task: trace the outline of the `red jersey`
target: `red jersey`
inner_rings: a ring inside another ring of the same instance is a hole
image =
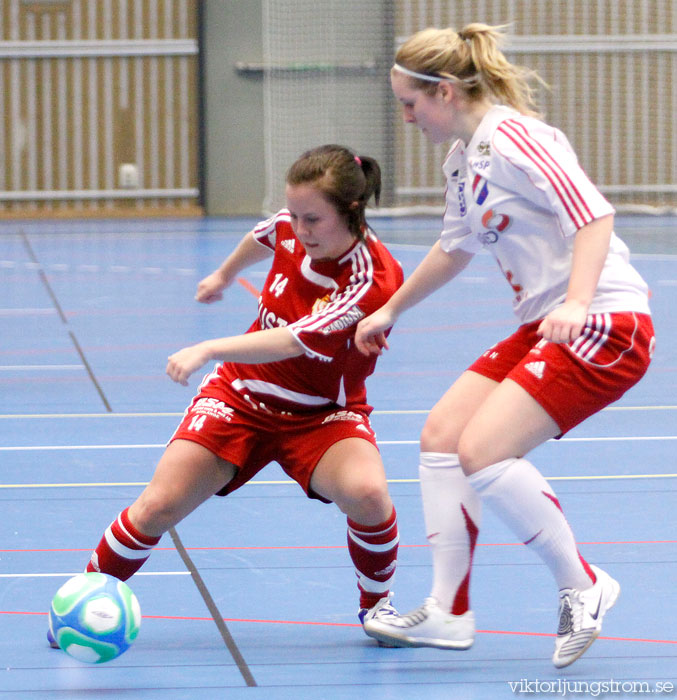
[[[215,371],[236,390],[256,402],[284,410],[309,410],[337,405],[370,412],[371,408],[366,402],[365,380],[374,370],[376,356],[363,356],[353,344],[357,322],[382,306],[403,283],[402,267],[375,236],[369,232],[365,241],[358,241],[338,259],[327,261],[312,261],[292,231],[289,212],[285,209],[254,227],[254,237],[262,244],[274,250],[274,259],[259,299],[259,315],[247,333],[281,326],[288,327],[305,350],[303,355],[280,361],[262,364],[247,364],[224,362]]]

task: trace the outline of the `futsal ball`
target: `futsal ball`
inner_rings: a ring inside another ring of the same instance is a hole
[[[60,587],[52,601],[49,616],[50,631],[61,649],[78,660],[89,663],[102,663],[112,660],[125,652],[137,637],[141,621],[140,606],[135,595],[127,584],[110,575],[94,572],[87,572],[73,577]]]

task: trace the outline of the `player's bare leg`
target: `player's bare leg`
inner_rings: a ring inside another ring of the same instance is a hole
[[[169,444],[158,464],[150,482],[129,510],[130,520],[140,531],[148,535],[160,535],[179,522],[206,500],[226,485],[235,475],[235,466],[223,460],[198,443],[178,439]]]
[[[371,634],[385,643],[397,646],[434,646],[453,649],[465,649],[473,644],[475,631],[474,616],[470,606],[469,589],[473,555],[481,520],[481,502],[460,466],[457,452],[459,439],[465,427],[483,401],[493,392],[499,383],[468,370],[452,385],[431,410],[421,434],[419,472],[427,539],[431,547],[433,563],[433,580],[430,595],[421,607],[404,616],[373,621],[368,625]]]
[[[327,450],[314,470],[311,480],[311,488],[317,493],[332,501],[351,519],[366,525],[378,525],[391,516],[393,506],[388,491],[385,470],[379,453],[376,447],[366,440],[358,438],[347,438],[336,443]]]
[[[370,626],[378,621],[397,617],[397,613],[390,602],[390,590],[395,572],[399,537],[396,513],[388,492],[385,471],[378,451],[372,443],[358,438],[347,438],[336,443],[326,451],[314,471],[310,484],[313,491],[334,502],[348,517],[348,549],[355,568],[360,596],[358,616],[367,634],[379,638],[370,631]]]
[[[132,505],[122,511],[109,526],[92,554],[86,570],[106,573],[125,581],[141,568],[159,541],[162,534],[182,519],[229,482],[235,474],[235,466],[221,459],[199,444],[184,440],[176,440],[169,444],[159,462],[151,481]],[[49,630],[46,638],[53,648],[59,647]]]
[[[402,646],[433,646],[442,648],[463,649],[471,645],[474,637],[474,619],[470,610],[468,589],[473,550],[479,529],[480,511],[478,495],[489,503],[524,542],[534,549],[550,567],[560,589],[560,625],[553,662],[560,667],[575,661],[595,639],[602,624],[593,622],[586,613],[591,601],[602,601],[602,614],[612,605],[618,594],[618,584],[601,570],[589,566],[579,555],[574,538],[555,495],[545,479],[523,456],[535,447],[559,434],[560,428],[538,403],[516,383],[508,380],[500,384],[467,371],[436,405],[423,431],[420,473],[427,533],[433,549],[434,575],[432,594],[422,606],[410,614],[379,623],[378,639]]]
[[[96,548],[87,567],[87,571],[100,571],[126,581],[144,564],[163,533],[176,524],[231,480],[235,472],[234,466],[222,460],[199,444],[184,440],[174,440],[166,449],[158,464],[151,480],[134,503],[120,513],[107,530]]]
[[[548,440],[557,436],[561,431],[556,423],[536,400],[521,387],[510,379],[506,379],[487,394],[463,429],[458,445],[458,452],[464,472],[469,475],[497,462],[513,457],[520,457]]]
[[[605,572],[588,564],[579,554],[573,534],[554,491],[539,472],[523,455],[561,432],[557,424],[541,406],[517,383],[506,378],[485,400],[468,423],[459,440],[459,458],[472,486],[523,542],[536,552],[550,569],[560,591],[559,622],[553,662],[558,668],[571,664],[586,651],[599,634],[603,615],[616,602],[620,589],[618,583]]]
[[[488,378],[471,371],[466,371],[461,375],[439,400],[431,410],[422,429],[420,442],[421,452],[457,453],[460,436],[470,420],[491,393],[498,387],[498,383]]]

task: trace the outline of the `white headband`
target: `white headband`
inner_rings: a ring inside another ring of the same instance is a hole
[[[413,71],[397,63],[395,63],[393,67],[396,70],[406,75],[422,80],[432,82],[441,82],[441,81],[450,78],[445,78],[438,76],[429,75]]]
[[[425,81],[438,83],[444,80],[447,80],[453,83],[462,83],[469,87],[476,85],[480,82],[480,76],[476,75],[461,79],[454,76],[436,76],[413,71],[395,62],[393,69],[411,77]]]

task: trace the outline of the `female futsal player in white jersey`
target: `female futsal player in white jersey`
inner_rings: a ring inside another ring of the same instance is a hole
[[[196,299],[207,304],[218,299],[243,268],[270,257],[273,261],[259,299],[259,315],[245,334],[205,341],[171,354],[166,370],[171,379],[183,385],[193,373],[211,361],[218,363],[205,378],[160,460],[151,481],[134,503],[117,515],[93,553],[86,570],[103,572],[125,581],[143,565],[162,535],[214,494],[225,496],[243,485],[268,463],[276,460],[291,478],[297,481],[309,497],[336,504],[348,517],[348,549],[357,573],[360,621],[395,615],[388,594],[395,569],[399,537],[395,510],[389,495],[385,473],[370,423],[365,383],[377,360],[357,352],[353,340],[357,321],[382,306],[404,280],[400,265],[373,233],[365,221],[365,207],[373,195],[378,203],[381,186],[380,165],[372,158],[355,156],[345,147],[328,145],[304,153],[287,171],[287,207],[251,230],[219,268],[198,284]]]
[[[364,353],[379,353],[387,346],[384,335],[401,313],[456,276],[481,248],[492,253],[512,290],[514,310],[521,325],[513,335],[488,349],[451,387],[431,410],[421,435],[420,476],[426,528],[432,548],[434,572],[431,595],[418,610],[406,616],[368,623],[373,635],[396,645],[466,648],[472,645],[475,629],[468,593],[473,552],[480,524],[481,500],[485,501],[550,568],[559,590],[559,622],[553,662],[558,668],[574,662],[599,635],[603,615],[614,603],[621,587],[612,577],[580,557],[571,529],[548,482],[524,456],[535,447],[562,434],[618,398],[646,373],[654,341],[645,283],[628,262],[628,248],[613,234],[613,209],[584,174],[564,134],[539,120],[533,108],[529,79],[536,76],[509,63],[500,50],[501,28],[472,23],[461,31],[428,29],[411,36],[398,52],[391,74],[392,90],[404,109],[404,121],[420,128],[433,143],[453,141],[443,166],[447,181],[446,209],[441,237],[401,289],[381,309],[360,323],[355,341]]]

